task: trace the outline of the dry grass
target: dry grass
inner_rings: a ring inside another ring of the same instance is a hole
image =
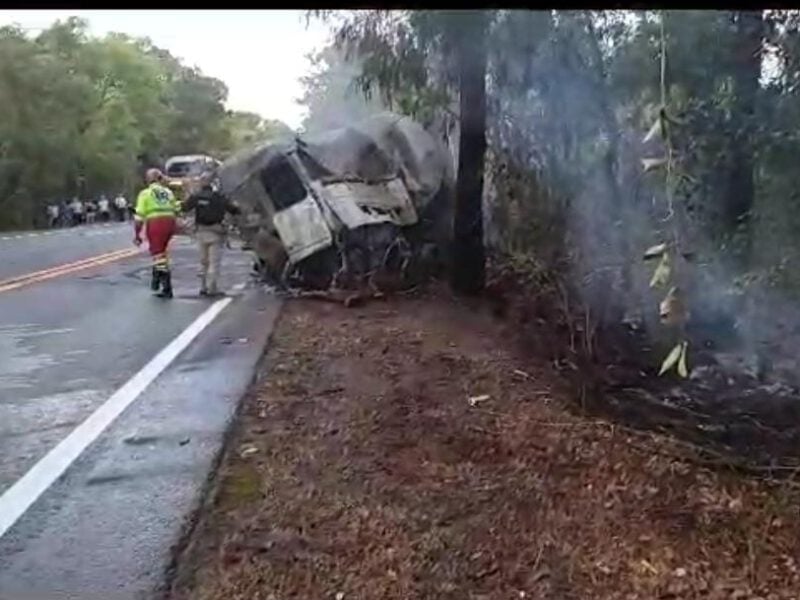
[[[258,394],[248,403],[223,466],[213,500],[180,567],[174,598],[211,599],[509,599],[800,598],[798,499],[792,488],[709,471],[674,458],[679,448],[668,439],[627,431],[603,421],[585,419],[567,412],[562,384],[547,366],[516,355],[508,331],[490,319],[440,298],[394,299],[354,309],[303,301],[288,304],[266,363],[270,373]],[[469,397],[490,396],[473,406]]]

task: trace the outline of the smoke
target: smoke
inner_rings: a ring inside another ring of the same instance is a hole
[[[648,286],[654,265],[641,260],[646,247],[668,240],[673,231],[669,215],[674,212],[684,249],[693,254],[685,269],[685,287],[690,315],[688,331],[696,353],[713,351],[720,360],[737,353],[740,368],[765,352],[789,371],[800,344],[786,333],[800,330],[793,301],[763,278],[750,281],[743,293],[739,268],[720,244],[685,208],[712,204],[716,199],[701,187],[686,197],[677,197],[671,212],[665,194],[663,172],[643,173],[642,158],[664,155],[659,143],[644,144],[649,115],[615,100],[585,31],[579,35],[575,23],[565,18],[555,24],[533,54],[494,47],[494,73],[500,60],[507,71],[530,74],[527,84],[492,77],[488,88],[490,157],[486,197],[490,218],[486,235],[491,242],[520,252],[519,239],[527,237],[530,252],[539,253],[553,239],[540,231],[531,235],[531,221],[563,214],[562,244],[571,259],[573,284],[595,316],[609,324],[642,327],[656,340],[665,338],[666,328],[659,324],[658,306],[665,292]],[[519,180],[515,187],[511,171]],[[535,190],[524,189],[533,183]]]
[[[307,115],[302,125],[303,132],[313,134],[343,127],[386,110],[386,107],[379,94],[373,94],[368,99],[357,85],[357,80],[362,71],[362,59],[354,56],[348,58],[344,50],[332,45],[327,47],[316,57],[317,69],[303,80],[305,91],[303,97],[297,101],[307,109]]]

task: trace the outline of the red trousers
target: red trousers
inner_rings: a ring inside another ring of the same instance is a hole
[[[171,216],[164,216],[162,217],[157,217],[147,220],[145,225],[150,254],[155,257],[166,254],[169,243],[176,230],[176,219]]]

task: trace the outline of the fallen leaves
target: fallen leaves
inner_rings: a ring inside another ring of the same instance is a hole
[[[670,438],[635,433],[605,421],[587,419],[562,411],[564,388],[545,365],[522,361],[512,351],[502,330],[442,300],[388,300],[380,309],[372,304],[357,312],[321,303],[289,303],[266,363],[272,366],[260,394],[249,400],[222,472],[238,474],[223,480],[219,493],[228,500],[208,516],[211,528],[198,530],[204,548],[197,588],[185,590],[185,598],[217,599],[262,598],[396,599],[452,597],[497,600],[512,598],[672,599],[793,598],[800,586],[795,557],[800,555],[800,529],[795,514],[798,497],[793,491],[710,471],[677,460]],[[301,533],[309,546],[279,545],[262,552],[266,533],[278,529]],[[222,552],[226,540],[240,540],[239,550]]]

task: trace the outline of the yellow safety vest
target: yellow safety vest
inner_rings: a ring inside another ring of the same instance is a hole
[[[149,186],[140,192],[137,198],[135,214],[137,218],[144,221],[157,217],[171,216],[175,217],[179,211],[179,206],[172,191],[158,183],[154,183]]]

